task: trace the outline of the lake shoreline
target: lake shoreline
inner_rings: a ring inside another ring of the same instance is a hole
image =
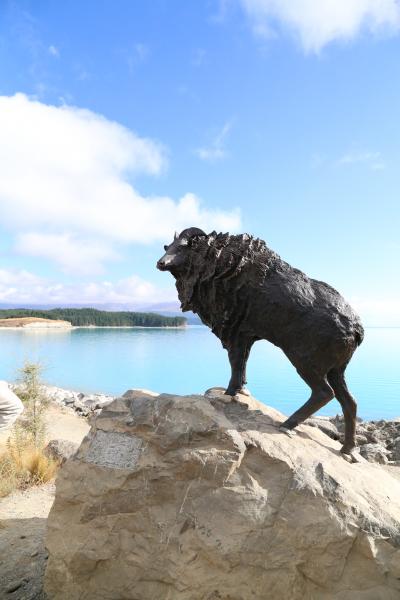
[[[62,327],[58,326],[38,327],[30,327],[18,326],[14,327],[0,326],[0,331],[10,330],[11,331],[69,331],[77,329],[162,329],[186,329],[189,325],[165,326],[107,326],[87,325],[84,326],[78,326]]]

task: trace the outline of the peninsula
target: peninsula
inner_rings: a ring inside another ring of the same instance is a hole
[[[73,327],[69,321],[32,317],[22,317],[20,318],[4,318],[0,319],[0,328],[13,328],[34,329],[59,328],[57,329],[68,328],[66,329]]]

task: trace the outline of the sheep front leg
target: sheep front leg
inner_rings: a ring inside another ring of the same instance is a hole
[[[233,396],[242,391],[245,381],[246,365],[250,349],[248,344],[244,343],[238,343],[229,347],[228,348],[228,355],[231,367],[231,378],[225,393],[227,395]]]

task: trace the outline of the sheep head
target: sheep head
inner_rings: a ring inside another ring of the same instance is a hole
[[[200,229],[195,227],[184,229],[179,235],[176,232],[173,241],[170,245],[164,245],[165,254],[157,261],[157,268],[162,271],[169,271],[176,277],[177,277],[185,272],[188,266],[190,259],[190,251],[189,253],[190,241],[194,238],[208,235]]]

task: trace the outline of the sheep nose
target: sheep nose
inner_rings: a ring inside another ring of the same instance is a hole
[[[165,263],[164,263],[161,258],[160,260],[158,260],[156,265],[157,267],[157,269],[161,270],[165,267]]]

